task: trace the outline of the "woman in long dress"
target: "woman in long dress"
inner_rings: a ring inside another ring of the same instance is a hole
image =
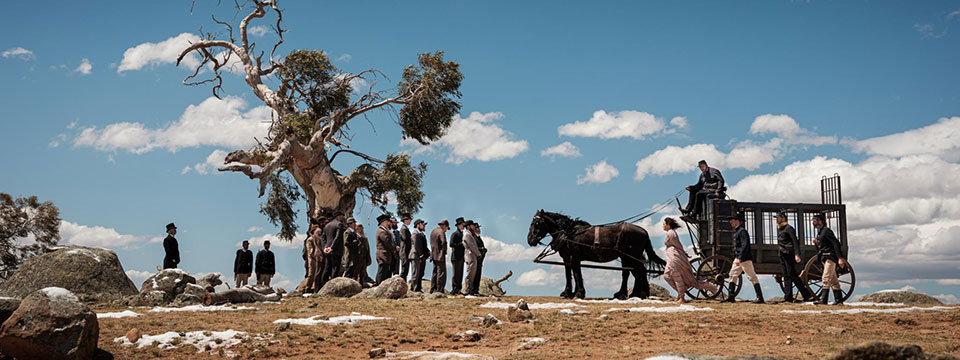
[[[669,217],[664,219],[663,228],[666,232],[665,244],[666,246],[666,257],[667,263],[664,272],[664,278],[668,284],[676,290],[678,294],[676,302],[681,303],[685,303],[685,294],[688,289],[695,288],[708,291],[714,293],[718,290],[715,284],[698,280],[695,275],[691,265],[675,230],[679,225],[675,219]]]

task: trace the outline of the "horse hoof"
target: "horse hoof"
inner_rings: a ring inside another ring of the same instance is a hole
[[[571,293],[569,291],[565,291],[558,295],[562,298],[569,299],[573,297]]]
[[[627,298],[625,293],[623,292],[618,292],[613,295],[614,300],[615,299],[622,300],[626,300]]]
[[[585,292],[583,291],[579,291],[574,294],[574,297],[580,299],[584,299],[585,297]]]

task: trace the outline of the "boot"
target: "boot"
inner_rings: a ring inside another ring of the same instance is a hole
[[[820,299],[816,304],[820,305],[824,305],[828,304],[829,293],[829,289],[822,289],[821,292]]]
[[[722,302],[735,303],[735,298],[734,293],[736,289],[735,284],[731,282],[728,286],[728,298],[722,301]]]
[[[816,296],[809,291],[801,287],[800,295],[802,296],[803,300],[803,302],[811,302],[816,300]]]
[[[833,290],[835,301],[832,305],[839,305],[843,304],[843,295],[841,291],[842,290]]]
[[[754,284],[754,287],[756,295],[756,300],[753,302],[756,304],[763,304],[765,303],[762,292],[760,284]]]

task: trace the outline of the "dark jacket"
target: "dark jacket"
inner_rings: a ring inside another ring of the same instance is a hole
[[[412,259],[411,254],[414,250],[411,246],[412,242],[412,236],[408,226],[404,225],[399,228],[400,255],[405,259],[408,258]]]
[[[463,243],[463,230],[458,229],[453,232],[450,238],[449,245],[452,250],[451,255],[451,261],[456,262],[462,262],[464,259],[464,251],[465,251]]]
[[[180,262],[180,255],[178,247],[178,241],[171,235],[169,235],[164,239],[163,244],[165,255],[163,261],[163,268],[176,268]]]
[[[421,259],[429,257],[430,253],[427,243],[426,235],[422,232],[417,232],[412,235],[412,240],[410,253],[408,258],[411,260],[417,259]]]
[[[378,264],[392,264],[393,260],[397,258],[397,253],[396,246],[393,242],[391,236],[391,231],[378,226],[376,234],[376,245],[377,249],[376,256],[376,260]]]
[[[234,266],[234,274],[248,274],[252,273],[253,267],[253,254],[251,250],[238,249],[236,253],[235,261]]]
[[[780,252],[787,254],[800,254],[800,244],[795,228],[788,224],[778,229],[778,243]]]
[[[271,275],[275,274],[275,259],[274,255],[272,251],[266,249],[262,249],[257,253],[256,258],[256,268],[255,272],[259,275]]]
[[[355,231],[345,230],[343,233],[344,243],[344,247],[352,254],[356,254],[360,245],[360,241],[359,237]]]
[[[431,250],[430,255],[430,259],[434,261],[445,261],[446,257],[447,250],[446,249],[447,243],[445,231],[439,226],[433,230],[430,235]]]
[[[336,254],[343,254],[343,227],[341,222],[335,219],[328,223],[324,228],[324,238],[323,245],[324,249],[328,248],[332,249],[331,255]]]
[[[749,234],[743,225],[742,225],[736,229],[734,236],[734,258],[738,259],[742,262],[754,260],[753,258]]]
[[[841,250],[841,245],[834,233],[830,228],[824,226],[819,229],[817,236],[818,259],[822,262],[830,260],[837,262],[840,257],[843,257]]]
[[[725,186],[725,182],[720,171],[711,167],[707,167],[707,171],[701,172],[698,183],[691,186],[691,191],[708,190],[716,191],[721,189]]]

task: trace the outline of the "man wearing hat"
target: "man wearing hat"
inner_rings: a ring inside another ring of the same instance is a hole
[[[412,270],[412,274],[410,290],[417,292],[422,292],[422,280],[424,275],[426,262],[430,254],[427,244],[426,234],[424,234],[426,221],[418,218],[414,224],[414,229],[412,235],[411,249],[409,255],[409,260]]]
[[[405,260],[409,253],[402,251],[405,250],[409,250],[409,248],[403,248],[401,242],[401,235],[396,217],[390,216],[390,231],[392,242],[396,245],[397,249],[396,253],[399,257],[394,258],[392,262],[393,266],[393,275],[400,275],[401,263]],[[402,277],[406,280],[405,276]]]
[[[359,264],[358,260],[359,238],[356,232],[356,221],[352,216],[346,219],[347,227],[343,234],[344,242],[343,270],[343,276],[346,277],[355,279]]]
[[[799,277],[796,264],[801,263],[800,250],[800,242],[797,236],[796,231],[788,222],[788,218],[786,213],[781,211],[777,215],[779,258],[783,269],[782,273],[784,297],[784,302],[794,302],[793,287],[796,284],[804,301],[811,301],[813,296],[804,284]]]
[[[401,257],[400,262],[399,275],[406,280],[410,269],[410,263],[413,259],[411,253],[413,252],[411,230],[408,228],[412,220],[410,214],[402,214],[400,219],[402,223],[399,229],[400,255]]]
[[[269,250],[270,246],[270,240],[264,242],[264,248],[257,253],[256,258],[256,267],[255,271],[257,275],[257,285],[261,285],[269,287],[273,276],[275,275],[275,258],[273,253]]]
[[[478,260],[477,267],[477,275],[474,279],[474,288],[478,290],[481,282],[483,264],[485,260],[485,256],[487,252],[481,234],[481,224],[475,221],[474,226],[474,233],[477,247],[481,255]]]
[[[177,228],[173,222],[166,225],[167,235],[163,242],[165,254],[163,261],[163,269],[177,268],[180,261],[180,257],[178,245],[178,242],[175,237],[177,232]]]
[[[818,303],[826,305],[828,302],[830,290],[832,290],[835,300],[834,305],[838,305],[842,304],[843,294],[839,284],[837,272],[837,264],[843,269],[846,265],[846,261],[842,252],[840,242],[831,229],[826,224],[826,217],[822,214],[815,214],[813,224],[818,232],[814,242],[818,249],[818,259],[823,263],[821,299]]]
[[[331,279],[342,275],[342,259],[344,250],[343,237],[343,231],[345,227],[343,224],[344,215],[341,211],[337,211],[333,214],[333,218],[324,228],[324,240],[323,244],[324,262],[324,270],[317,288],[320,289]]]
[[[465,229],[463,233],[463,243],[465,250],[465,264],[467,268],[467,275],[464,292],[465,295],[479,295],[478,289],[479,279],[481,275],[479,266],[483,255],[479,249],[477,237],[478,237],[477,228],[476,224],[471,220],[465,221]]]
[[[253,253],[249,249],[249,241],[245,240],[242,243],[242,249],[237,249],[234,266],[234,271],[235,287],[239,288],[244,285],[247,285],[249,277],[250,277],[253,269]]]
[[[431,293],[437,292],[444,293],[446,282],[446,251],[447,242],[445,233],[450,229],[448,220],[442,220],[434,230],[432,230],[430,237],[430,247],[431,245],[430,259],[433,264],[433,270],[431,280]]]
[[[455,224],[457,230],[452,233],[450,240],[451,256],[450,258],[453,269],[451,294],[460,294],[462,289],[464,262],[464,256],[463,235],[465,223],[463,217],[457,217]]]
[[[734,262],[728,277],[731,281],[728,287],[728,293],[732,294],[724,301],[729,302],[735,302],[735,296],[731,296],[735,290],[736,284],[732,281],[741,275],[741,273],[746,273],[747,277],[754,287],[756,295],[755,303],[760,304],[764,303],[762,292],[756,273],[753,266],[753,258],[749,234],[744,226],[744,213],[739,213],[729,220],[731,225],[735,230],[734,239]]]
[[[377,217],[377,221],[379,225],[376,231],[376,243],[377,249],[376,258],[378,265],[376,280],[377,285],[392,276],[394,267],[392,261],[393,259],[397,258],[397,247],[393,242],[390,227],[391,222],[389,215],[384,214]]]
[[[685,215],[680,218],[686,221],[695,221],[702,211],[704,203],[709,196],[714,196],[719,197],[725,186],[723,177],[720,171],[714,168],[709,167],[704,159],[697,164],[701,172],[698,183],[685,188],[689,191],[689,199],[685,208],[680,211]]]

